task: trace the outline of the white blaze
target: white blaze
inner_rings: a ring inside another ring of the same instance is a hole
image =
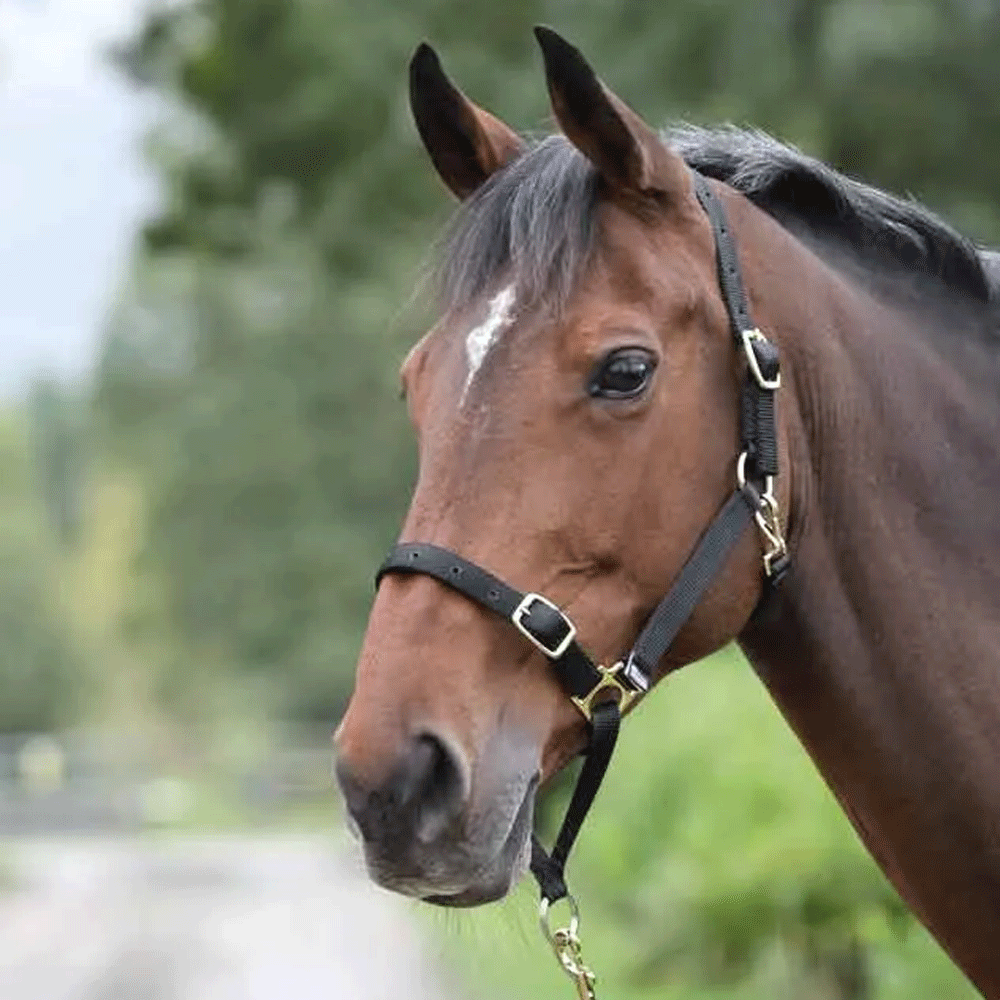
[[[469,332],[466,339],[466,349],[468,370],[460,401],[461,405],[473,380],[498,336],[512,322],[515,299],[515,289],[513,283],[500,291],[489,301],[488,314],[484,321]]]

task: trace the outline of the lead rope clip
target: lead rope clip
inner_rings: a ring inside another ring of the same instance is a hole
[[[754,512],[754,518],[764,544],[762,560],[766,576],[770,578],[775,577],[776,570],[784,564],[787,553],[787,544],[783,534],[779,507],[774,492],[774,477],[769,475],[765,477],[764,493],[758,493],[759,499],[757,508]],[[737,465],[737,481],[739,489],[743,490],[747,486],[746,471],[748,453],[744,450],[739,457]]]
[[[583,961],[582,946],[578,933],[580,921],[578,907],[572,895],[567,895],[566,899],[570,910],[570,917],[568,925],[552,930],[549,916],[551,904],[547,898],[542,898],[539,909],[539,918],[542,931],[553,950],[563,970],[574,983],[579,1000],[597,1000],[594,988],[596,977]]]

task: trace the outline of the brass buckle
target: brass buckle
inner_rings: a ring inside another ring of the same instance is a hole
[[[548,657],[552,659],[557,659],[562,656],[576,636],[576,628],[574,624],[557,605],[541,595],[531,592],[526,595],[512,613],[510,619],[512,623],[528,640]],[[531,607],[535,602],[539,602],[558,614],[568,627],[567,635],[552,650],[548,647],[527,629],[523,623],[523,619],[530,611]]]
[[[619,661],[611,667],[596,666],[601,678],[588,694],[579,698],[571,695],[571,700],[589,722],[591,720],[596,697],[604,691],[617,691],[619,695],[619,709],[624,712],[639,692],[623,684],[618,675],[624,669],[624,661]]]
[[[767,342],[767,338],[763,335],[759,329],[754,329],[742,331],[741,336],[744,352],[747,358],[751,373],[760,387],[765,390],[775,391],[780,388],[781,379],[780,372],[772,379],[765,379],[753,348],[753,342]]]
[[[539,918],[542,931],[553,950],[563,970],[573,980],[579,1000],[596,1000],[594,989],[596,977],[583,961],[581,942],[578,933],[580,921],[578,907],[572,895],[567,895],[566,899],[570,909],[570,920],[567,926],[552,930],[549,921],[550,901],[544,897],[541,901],[539,911]]]

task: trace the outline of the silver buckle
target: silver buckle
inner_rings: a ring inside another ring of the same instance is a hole
[[[576,627],[560,608],[543,596],[533,592],[527,594],[512,613],[510,619],[513,625],[534,645],[548,657],[552,659],[558,659],[564,653],[576,636]],[[532,604],[538,601],[559,615],[568,627],[567,634],[554,649],[550,649],[524,626],[523,619],[529,612]]]
[[[774,391],[780,388],[780,372],[772,379],[766,379],[761,370],[752,346],[754,342],[766,342],[767,338],[763,335],[759,329],[754,329],[742,331],[741,335],[744,351],[746,355],[750,369],[757,383],[762,389]]]

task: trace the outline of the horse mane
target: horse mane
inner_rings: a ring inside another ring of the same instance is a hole
[[[671,130],[665,137],[690,166],[733,187],[781,223],[804,224],[815,234],[840,238],[866,257],[873,254],[880,263],[928,276],[949,288],[985,302],[991,299],[991,285],[979,248],[918,202],[901,199],[845,175],[762,132],[731,127],[712,129],[683,126]]]
[[[731,127],[707,129],[683,124],[662,133],[664,139],[693,168],[736,189],[787,228],[848,245],[862,259],[909,276],[926,276],[939,291],[950,291],[986,304],[1000,297],[1000,257],[983,250],[914,200],[904,200],[855,180],[760,131]],[[564,303],[591,255],[599,179],[592,165],[560,134],[529,142],[525,153],[494,175],[458,209],[439,249],[438,286],[444,308],[461,309],[505,277],[514,278],[525,301]]]

